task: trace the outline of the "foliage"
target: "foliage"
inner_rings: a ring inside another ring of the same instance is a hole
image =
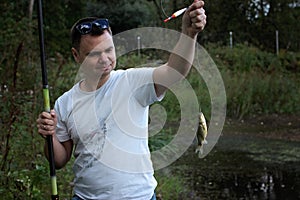
[[[87,3],[86,13],[90,16],[98,16],[104,18],[109,18],[113,33],[117,33],[141,26],[150,25],[154,26],[153,22],[157,20],[157,17],[153,14],[154,12],[153,6],[147,1],[135,1],[132,0],[128,1],[116,1],[112,2],[102,1],[91,1]]]
[[[134,51],[126,54],[117,58],[118,60],[116,69],[126,69],[136,67],[143,67],[153,65],[147,61],[149,61],[149,56],[145,54],[140,54],[140,55]]]
[[[288,1],[279,0],[268,2],[272,6],[267,16],[256,15],[257,5],[249,6],[241,1],[220,3],[220,1],[213,0],[206,2],[209,23],[201,38],[203,42],[213,41],[217,43],[211,44],[207,43],[207,48],[221,71],[226,89],[228,108],[228,116],[240,118],[256,114],[283,113],[300,114],[300,109],[299,72],[300,72],[299,40],[298,36],[299,6],[291,7]],[[42,108],[42,99],[37,28],[36,7],[30,18],[28,1],[21,1],[1,1],[0,6],[1,15],[0,20],[0,50],[0,147],[0,194],[2,199],[47,199],[50,195],[50,185],[48,163],[43,155],[44,140],[38,136],[35,125],[35,121]],[[119,13],[111,17],[119,31],[134,27],[149,25],[161,25],[160,19],[161,15],[153,13],[160,13],[158,1],[65,1],[44,1],[45,31],[47,62],[52,107],[56,98],[71,87],[74,83],[78,68],[70,57],[69,31],[74,21],[92,11],[92,7],[99,8],[105,2],[108,7],[107,11],[115,11]],[[163,146],[171,140],[178,121],[180,106],[174,94],[169,91],[161,105],[167,110],[168,120],[162,132],[149,140],[151,149],[156,149]],[[161,63],[161,56],[166,57],[160,52],[148,52],[139,56],[134,52],[120,58],[119,67],[125,68],[150,62],[154,65]],[[196,92],[201,109],[209,116],[210,110],[210,100],[209,93],[203,81],[191,73],[188,80]],[[71,162],[67,167],[57,172],[60,196],[68,199],[71,195],[71,189],[70,182],[72,181]],[[175,196],[181,191],[179,179],[161,176],[159,191],[166,196],[166,191]],[[271,53],[274,44],[269,33],[276,30],[267,26],[272,23],[276,23],[276,28],[280,30],[281,50],[277,56]],[[247,42],[257,46],[235,43],[233,50],[219,44],[228,44],[226,35],[229,30],[234,30],[235,41]],[[182,6],[179,1],[173,1],[172,5],[164,7],[170,12]],[[165,26],[177,28],[178,20]],[[129,15],[122,16],[127,10]],[[270,51],[260,51],[265,48]],[[295,50],[289,51],[283,49]]]
[[[2,93],[1,116],[2,121],[1,126],[1,130],[7,134],[1,136],[1,143],[5,144],[6,139],[10,139],[8,145],[1,146],[2,155],[1,158],[1,166],[3,166],[1,172],[1,188],[0,193],[4,199],[20,199],[22,198],[43,199],[50,195],[48,173],[48,164],[43,156],[42,150],[43,140],[37,136],[34,126],[36,116],[41,109],[41,96],[39,93],[40,87],[36,80],[30,79],[31,75],[27,74],[22,74],[22,76],[27,76],[33,86],[33,94],[29,96],[26,92],[22,96],[12,93]],[[297,92],[299,83],[299,79],[288,71],[288,69],[278,66],[274,72],[270,72],[264,68],[260,71],[256,64],[246,70],[242,67],[234,69],[227,65],[228,62],[223,58],[217,62],[223,63],[220,67],[226,87],[228,102],[228,116],[242,117],[254,113],[271,113],[275,112],[282,113],[299,112],[299,92]],[[176,105],[176,96],[168,92],[162,104],[168,113],[168,122],[160,134],[150,138],[150,145],[152,150],[159,149],[170,141],[174,132],[180,109],[179,105]],[[77,68],[71,61],[67,61],[59,70],[53,67],[60,65],[58,60],[48,61],[48,66],[51,66],[49,73],[49,80],[56,80],[49,85],[55,85],[55,89],[51,89],[53,100],[73,84],[73,78],[76,74]],[[69,184],[72,179],[71,162],[67,167],[62,170],[58,171],[58,179],[60,195],[65,198],[69,198],[71,194],[71,187]],[[165,197],[170,194],[175,195],[179,194],[181,191],[179,182],[170,177],[167,178],[163,175],[159,175],[158,179],[161,184],[157,190]],[[192,72],[188,79],[195,90],[207,90],[201,80],[196,77],[192,77]],[[201,106],[209,114],[209,93],[207,92],[198,96],[201,101]],[[289,53],[286,59],[279,55],[279,63],[290,63],[292,57]],[[17,89],[24,83],[19,81],[21,78],[17,80]],[[132,54],[133,60],[138,60],[137,55]],[[8,157],[4,160],[5,151],[8,151]],[[129,62],[130,57],[126,57],[124,63]],[[219,48],[214,50],[220,54],[222,52]],[[237,51],[246,55],[243,51]],[[232,61],[234,66],[236,61]],[[169,187],[171,183],[175,185]],[[140,58],[145,61],[144,57]]]
[[[254,1],[256,0],[238,1],[213,0],[209,1],[206,1],[206,12],[208,17],[208,21],[206,29],[202,38],[205,41],[216,43],[217,42],[224,45],[229,43],[229,32],[233,31],[233,41],[236,43],[242,43],[247,42],[260,48],[275,52],[275,31],[279,30],[279,46],[285,49],[291,49],[295,51],[299,50],[300,43],[298,35],[300,27],[298,23],[300,17],[299,13],[300,5],[292,0],[266,0]]]
[[[156,190],[156,194],[157,196],[163,198],[161,199],[168,200],[177,199],[181,196],[185,189],[186,188],[182,181],[182,178],[178,176],[171,175],[167,175],[163,173],[159,173],[159,174],[157,177],[158,186]]]
[[[228,115],[232,117],[241,118],[254,114],[287,113],[299,113],[300,111],[299,96],[300,92],[298,87],[299,83],[299,77],[300,67],[299,63],[300,53],[282,52],[277,56],[273,54],[261,51],[254,47],[243,45],[238,45],[232,49],[228,47],[218,47],[212,44],[208,47],[209,51],[220,68],[226,89],[227,99],[228,104],[227,105]]]

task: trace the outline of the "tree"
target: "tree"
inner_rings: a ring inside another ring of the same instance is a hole
[[[248,5],[247,1],[238,0],[238,1],[214,0],[205,2],[205,6],[207,17],[207,23],[205,33],[207,36],[207,40],[211,42],[218,42],[222,44],[228,44],[229,33],[231,30],[234,34],[235,41],[248,41],[249,39],[248,35],[249,31],[250,23],[246,16]]]
[[[86,12],[87,16],[96,16],[109,19],[112,27],[112,29],[115,34],[120,32],[141,26],[147,26],[154,25],[158,18],[155,12],[153,5],[146,1],[138,1],[130,0],[128,1],[89,1],[87,5]]]

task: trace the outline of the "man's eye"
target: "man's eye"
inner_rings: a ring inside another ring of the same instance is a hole
[[[99,53],[97,52],[91,52],[87,55],[90,57],[95,57],[99,56]]]
[[[108,53],[112,52],[113,50],[113,48],[108,48],[110,49],[106,49],[105,52]]]

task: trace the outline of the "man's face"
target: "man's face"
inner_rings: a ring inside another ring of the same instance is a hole
[[[87,77],[94,78],[102,78],[108,75],[115,68],[116,64],[116,60],[115,49],[112,37],[106,30],[102,35],[98,36],[84,35],[81,37],[80,48],[79,53],[76,49],[72,49],[73,55],[76,61],[81,64],[81,68]]]

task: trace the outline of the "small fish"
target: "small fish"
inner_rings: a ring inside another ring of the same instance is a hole
[[[203,153],[203,145],[206,144],[207,144],[206,137],[208,132],[207,130],[207,126],[205,118],[203,113],[201,111],[199,114],[199,126],[197,131],[197,135],[196,135],[197,137],[198,145],[195,151],[195,153],[198,153],[199,158]]]

